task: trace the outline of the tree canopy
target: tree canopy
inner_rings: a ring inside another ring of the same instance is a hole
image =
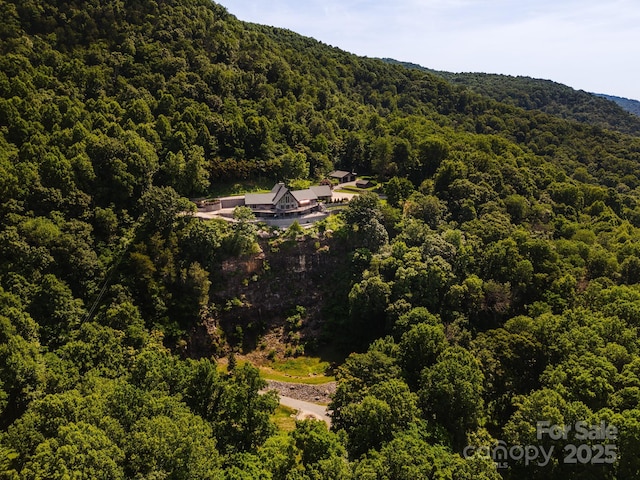
[[[282,29],[239,22],[222,6],[208,1],[0,0],[0,477],[12,478],[320,479],[337,478],[633,479],[639,477],[640,401],[640,139],[637,121],[613,108],[598,113],[600,103],[586,94],[522,80],[515,92],[503,78],[449,77],[353,55]],[[296,224],[283,234],[259,225],[248,207],[237,207],[233,221],[200,221],[189,198],[214,197],[236,186],[320,181],[333,169],[357,171],[382,187],[358,194],[338,213],[308,230]],[[278,403],[255,368],[234,356],[251,352],[268,359],[265,335],[276,332],[287,338],[290,355],[335,349],[347,358],[334,368],[338,385],[330,406],[333,425],[301,420],[291,432],[278,431],[272,419]],[[535,436],[540,420],[559,426],[608,424],[617,428],[617,437],[580,443],[582,455],[615,445],[613,463],[577,465],[564,462],[565,443]],[[465,455],[465,446],[490,447],[499,443],[556,447],[548,465],[535,469],[515,458],[499,470],[485,455]],[[216,361],[228,354],[229,369]]]

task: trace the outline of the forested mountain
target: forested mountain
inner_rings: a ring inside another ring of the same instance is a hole
[[[595,95],[609,100],[614,102],[618,105],[625,110],[638,116],[640,116],[640,101],[621,97],[604,94],[600,94],[596,93]]]
[[[385,62],[432,73],[445,79],[455,85],[460,85],[468,88],[475,92],[509,104],[529,110],[539,110],[566,119],[586,123],[635,135],[640,135],[640,118],[637,118],[638,110],[633,111],[634,101],[610,96],[590,93],[572,88],[550,80],[535,79],[530,77],[480,73],[454,73],[434,70],[410,63],[397,61],[392,59],[384,59]]]
[[[558,100],[557,111],[546,113],[503,95],[498,81],[486,95],[427,72],[352,55],[288,31],[241,22],[209,0],[59,0],[0,0],[0,474],[3,478],[364,479],[634,479],[639,477],[640,407],[640,140],[636,124],[613,108],[611,115],[576,123],[580,113]],[[343,212],[305,232],[297,225],[269,239],[240,210],[237,223],[198,220],[187,197],[211,195],[213,188],[227,183],[318,180],[333,168],[354,169],[384,184],[385,200],[370,192],[355,197]],[[276,396],[257,394],[264,384],[254,367],[229,360],[228,372],[214,357],[244,352],[277,327],[284,330],[293,354],[312,351],[327,343],[350,354],[337,369],[331,432],[319,422],[300,421],[292,432],[277,431],[271,419]],[[301,248],[304,236],[316,259],[327,257],[330,268],[289,287],[291,297],[323,299],[309,309],[276,295],[272,284],[306,272],[269,267]],[[550,453],[544,465],[508,450],[500,469],[483,453],[496,445],[527,446]],[[281,308],[280,317],[265,321],[255,300],[262,295]],[[206,332],[208,358],[191,358],[194,331]],[[533,107],[555,94],[533,87],[527,95]],[[236,288],[262,288],[252,298],[219,296]],[[605,434],[577,435],[591,425],[608,427]],[[308,320],[321,327],[305,335]]]

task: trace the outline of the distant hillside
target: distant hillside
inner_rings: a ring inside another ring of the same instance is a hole
[[[596,94],[595,95],[609,100],[616,103],[626,111],[636,115],[640,116],[640,101],[631,99],[604,94]]]
[[[455,73],[432,70],[412,63],[402,62],[391,59],[383,59],[388,63],[399,64],[409,68],[422,70],[439,76],[454,84],[469,88],[477,93],[488,96],[496,100],[530,110],[539,110],[565,119],[577,121],[636,135],[640,133],[640,119],[636,117],[640,111],[640,102],[611,96],[594,94],[572,88],[553,81],[521,76],[516,77],[507,75],[479,73]]]

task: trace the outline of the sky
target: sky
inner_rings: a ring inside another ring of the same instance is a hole
[[[285,28],[349,52],[368,57],[391,58],[449,72],[479,72],[526,76],[551,80],[582,90],[640,100],[640,1],[636,0],[215,0],[240,20]]]

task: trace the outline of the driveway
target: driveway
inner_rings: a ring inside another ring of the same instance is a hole
[[[335,191],[347,187],[351,187],[356,188],[356,181],[348,182],[341,184],[335,186],[332,192],[332,200],[335,201],[345,200],[349,200],[358,194],[354,193],[340,192]]]
[[[330,428],[331,424],[331,419],[327,413],[327,406],[317,404],[284,396],[279,396],[280,400],[280,404],[297,410],[296,419],[300,420],[310,418],[324,421]]]
[[[331,396],[335,391],[336,385],[335,381],[319,384],[309,384],[290,382],[286,382],[271,380],[267,380],[268,387],[260,392],[264,393],[268,390],[273,390],[279,394],[280,404],[297,410],[296,419],[314,418],[326,422],[328,426],[331,426],[331,420],[327,412],[327,403],[331,401]]]

